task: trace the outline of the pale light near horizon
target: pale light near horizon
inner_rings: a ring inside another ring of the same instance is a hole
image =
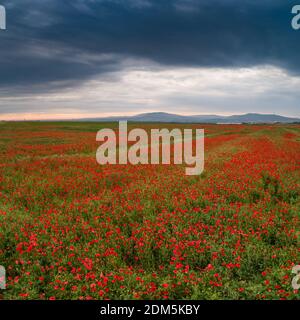
[[[52,92],[14,96],[8,93],[3,96],[0,102],[0,120],[38,120],[61,119],[74,119],[90,117],[125,116],[158,111],[185,115],[212,114],[226,115],[252,112],[265,113],[277,113],[282,115],[298,117],[299,113],[298,103],[300,99],[300,78],[289,74],[282,69],[270,66],[263,66],[248,68],[163,68],[155,65],[155,68],[129,68],[114,74],[112,79],[105,79],[97,78],[84,82],[79,87],[63,89]],[[289,107],[288,114],[285,107]]]

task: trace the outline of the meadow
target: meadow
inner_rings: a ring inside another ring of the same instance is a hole
[[[300,264],[300,125],[195,125],[173,124],[130,124],[128,128],[141,127],[146,130],[153,128],[205,128],[205,170],[201,176],[185,176],[185,165],[98,165],[95,158],[97,148],[96,133],[102,128],[118,128],[118,123],[44,122],[0,122],[0,264],[7,269],[7,289],[0,291],[0,299],[232,299],[299,299],[300,293],[292,288],[292,267]]]

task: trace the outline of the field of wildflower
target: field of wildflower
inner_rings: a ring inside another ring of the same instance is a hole
[[[118,123],[42,122],[0,122],[0,264],[7,269],[7,289],[0,291],[0,299],[227,299],[300,299],[300,293],[291,287],[292,267],[300,263],[300,125],[196,125],[162,124],[130,124],[129,129],[140,126],[144,129],[159,128],[205,128],[205,172],[199,176],[185,176],[185,165],[98,165],[95,156],[97,148],[96,134],[102,127],[117,129]]]

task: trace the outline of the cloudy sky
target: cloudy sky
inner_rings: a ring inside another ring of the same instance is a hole
[[[0,0],[7,10],[7,31],[0,30],[0,119],[36,119],[137,114],[143,112],[162,111],[183,114],[239,114],[249,112],[272,113],[300,117],[300,30],[296,31],[291,28],[292,8],[298,1],[279,0],[85,0]]]

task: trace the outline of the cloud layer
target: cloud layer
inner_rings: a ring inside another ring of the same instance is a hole
[[[11,0],[2,2],[7,7],[7,31],[0,33],[0,113],[34,111],[28,106],[13,108],[13,97],[46,97],[59,91],[68,92],[75,88],[88,89],[86,84],[96,80],[99,90],[106,90],[103,83],[121,85],[126,73],[131,74],[135,70],[151,71],[157,68],[165,71],[194,69],[195,70],[222,69],[234,72],[242,68],[253,69],[270,67],[280,71],[283,77],[290,77],[291,81],[300,75],[300,33],[291,28],[291,11],[294,1],[282,0],[246,0],[242,1],[232,0],[156,0]],[[230,95],[231,89],[212,84],[211,88],[214,92],[213,104],[210,95],[205,99],[196,94],[202,88],[194,86],[194,91],[182,94],[174,93],[166,98],[156,89],[161,100],[149,105],[153,109],[157,109],[169,101],[177,105],[205,105],[214,107],[219,96]],[[270,94],[261,97],[262,104],[276,102],[276,97]],[[297,92],[284,88],[277,94],[292,95],[296,101]],[[123,100],[124,109],[130,105],[130,100]],[[295,105],[291,103],[290,113],[294,114]],[[256,91],[261,83],[252,83]],[[240,105],[247,104],[241,97]],[[143,100],[140,96],[139,109]],[[77,103],[84,103],[78,99]]]

